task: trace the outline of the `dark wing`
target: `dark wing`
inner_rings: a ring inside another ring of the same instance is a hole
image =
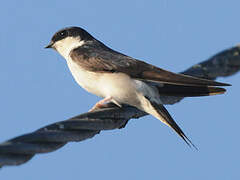
[[[184,97],[191,97],[204,96],[208,96],[213,95],[222,94],[226,91],[224,88],[207,86],[192,86],[176,85],[168,84],[164,84],[161,86],[157,86],[159,85],[154,86],[158,89],[159,94],[167,96]]]
[[[137,60],[122,54],[112,50],[103,45],[100,44],[100,46],[90,46],[84,45],[71,51],[70,55],[73,60],[77,63],[83,68],[89,71],[100,72],[120,72],[128,74],[130,77],[146,81],[150,81],[157,82],[165,84],[182,85],[187,86],[229,86],[229,84],[222,83],[214,81],[202,79],[190,76],[179,74],[173,73],[162,69],[139,60]]]

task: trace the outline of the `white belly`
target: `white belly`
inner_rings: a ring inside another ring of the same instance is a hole
[[[139,97],[144,95],[147,94],[147,95],[154,94],[153,96],[157,97],[156,96],[156,92],[150,87],[143,82],[138,80],[135,80],[131,78],[127,75],[123,73],[108,73],[98,72],[100,73],[90,72],[85,70],[80,67],[80,66],[70,59],[68,59],[67,62],[69,68],[74,78],[79,85],[87,91],[91,93],[104,98],[107,97],[112,97],[113,99],[121,104],[122,103],[128,104],[134,106],[139,106],[139,104],[141,104]]]
[[[104,97],[100,90],[99,90],[98,86],[99,77],[96,73],[87,71],[83,69],[73,61],[70,58],[67,62],[69,68],[76,82],[84,89],[89,92],[101,97]]]

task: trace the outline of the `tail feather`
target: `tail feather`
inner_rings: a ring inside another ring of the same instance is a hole
[[[197,151],[198,149],[184,133],[181,129],[173,119],[164,106],[151,101],[147,98],[150,103],[154,109],[157,113],[157,114],[153,112],[148,112],[157,118],[170,127],[182,138],[189,147],[194,147]]]
[[[216,87],[200,86],[188,86],[176,85],[164,84],[163,86],[159,87],[157,87],[158,91],[160,95],[172,96],[183,97],[189,97],[204,96],[208,96],[212,95],[223,94],[226,90],[223,88]]]
[[[186,143],[188,145],[191,147],[192,146],[196,149],[198,149],[191,141],[184,133],[181,129],[173,119],[167,110],[163,105],[158,105],[157,109],[156,109],[160,115],[164,118],[166,124],[172,128]]]

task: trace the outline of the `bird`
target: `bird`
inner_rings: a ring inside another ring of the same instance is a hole
[[[110,48],[100,41],[95,38],[83,28],[73,26],[64,28],[56,32],[52,37],[50,43],[44,48],[51,48],[57,51],[60,55],[64,57],[71,72],[75,80],[82,88],[91,93],[103,98],[103,99],[96,103],[94,107],[90,111],[100,108],[103,108],[112,103],[121,108],[124,105],[132,106],[153,116],[171,128],[191,147],[196,147],[177,124],[164,106],[164,102],[160,98],[165,96],[172,97],[187,97],[206,96],[222,94],[227,90],[218,86],[230,86],[230,84],[218,82],[186,75],[171,72],[126,55]]]

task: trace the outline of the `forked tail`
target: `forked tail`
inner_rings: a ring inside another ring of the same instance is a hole
[[[156,103],[151,101],[147,98],[145,99],[150,103],[148,104],[152,106],[150,108],[149,105],[147,109],[144,109],[146,112],[152,115],[161,121],[165,124],[172,128],[186,143],[188,146],[193,147],[197,150],[199,150],[198,149],[184,133],[181,129],[176,123],[168,112],[166,108],[162,105],[160,105]]]

